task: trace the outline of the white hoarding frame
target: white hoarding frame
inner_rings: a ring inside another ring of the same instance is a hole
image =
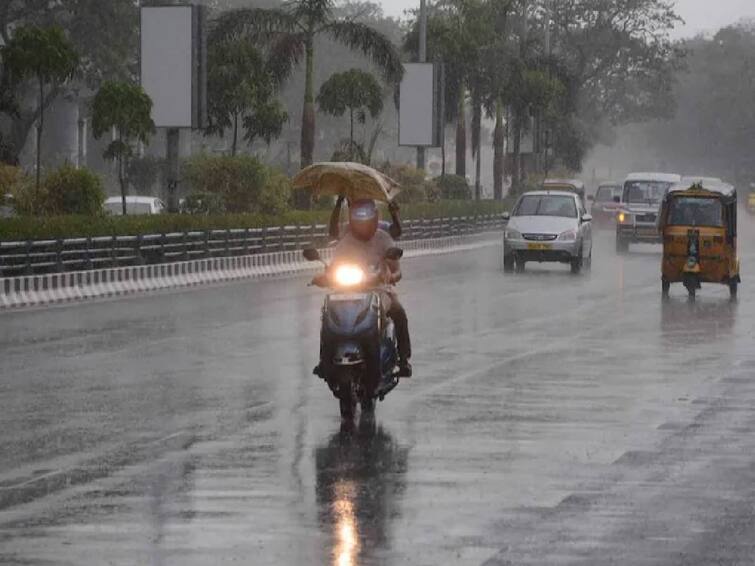
[[[399,103],[399,146],[426,147],[440,147],[440,132],[439,115],[441,107],[439,82],[441,75],[441,66],[434,63],[409,63],[404,65],[405,73],[400,86]]]
[[[200,7],[191,5],[154,5],[142,7],[140,11],[140,77],[142,86],[153,102],[152,118],[157,127],[174,128],[198,128],[204,126],[206,107],[206,59],[204,13]]]

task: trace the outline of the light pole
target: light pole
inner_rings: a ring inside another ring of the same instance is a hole
[[[419,33],[419,63],[425,63],[427,58],[427,11],[426,0],[420,0]],[[421,146],[417,146],[417,169],[424,170],[426,166],[425,152],[425,148]]]

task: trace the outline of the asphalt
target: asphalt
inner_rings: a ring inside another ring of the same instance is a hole
[[[744,282],[737,302],[731,302],[724,287],[705,287],[695,303],[688,302],[683,288],[673,288],[670,301],[661,301],[658,248],[647,247],[618,258],[610,233],[598,235],[591,274],[572,276],[564,266],[531,266],[525,274],[502,275],[499,247],[405,261],[400,294],[409,314],[415,349],[415,377],[405,381],[378,407],[375,420],[342,427],[336,401],[311,371],[316,361],[321,293],[297,279],[232,284],[189,291],[0,315],[0,564],[39,565],[166,564],[338,565],[534,564],[752,565],[755,548],[755,294],[750,273],[755,275],[755,223],[744,217],[740,235]]]

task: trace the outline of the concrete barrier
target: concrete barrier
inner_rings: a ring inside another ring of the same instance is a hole
[[[300,250],[279,252],[234,257],[202,259],[172,263],[100,269],[74,272],[0,278],[0,310],[7,310],[62,303],[79,302],[99,298],[117,297],[166,289],[185,288],[237,280],[254,280],[289,276],[318,271],[321,265],[305,261]],[[499,233],[484,233],[475,235],[397,242],[405,251],[405,258],[448,253],[494,245],[499,241]],[[332,249],[320,250],[323,258],[327,261],[331,258]]]

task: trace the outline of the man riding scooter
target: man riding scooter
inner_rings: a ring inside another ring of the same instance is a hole
[[[382,265],[379,277],[385,285],[393,285],[401,280],[402,276],[398,260],[384,259],[387,251],[394,246],[394,241],[387,232],[379,229],[379,212],[373,200],[363,199],[352,202],[349,211],[349,228],[334,250],[334,260],[347,259],[356,259],[368,265]],[[395,292],[386,288],[384,292],[387,315],[393,320],[395,326],[399,360],[399,377],[412,377],[411,356],[411,346],[406,313]],[[326,275],[319,275],[314,279],[315,284],[322,285]],[[315,370],[316,375],[320,373],[320,365]]]

